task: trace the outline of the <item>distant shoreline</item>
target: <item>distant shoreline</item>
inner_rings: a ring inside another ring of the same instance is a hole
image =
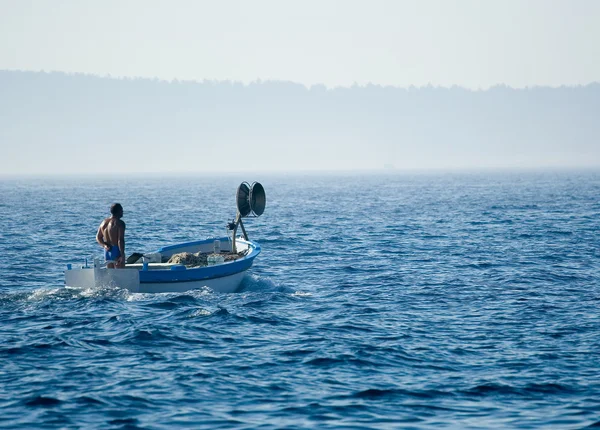
[[[460,85],[414,85],[402,86],[371,83],[349,85],[328,86],[322,83],[317,83],[309,85],[290,80],[264,79],[258,79],[246,82],[231,80],[205,79],[199,80],[179,79],[175,78],[167,79],[158,77],[144,76],[115,75],[107,74],[103,75],[99,74],[71,71],[55,70],[0,69],[0,73],[13,73],[57,75],[63,75],[69,77],[77,77],[94,78],[106,80],[130,82],[135,81],[144,81],[149,83],[162,84],[205,85],[227,85],[248,87],[259,85],[288,85],[301,86],[308,90],[317,90],[324,89],[328,91],[337,90],[347,90],[359,88],[375,88],[410,91],[427,90],[450,90],[454,89],[472,92],[485,92],[496,89],[523,90],[546,89],[564,89],[583,88],[596,85],[600,86],[600,79],[581,84],[541,85],[514,87],[501,82],[481,88],[472,88]]]
[[[596,119],[600,108],[600,83],[576,87],[514,89],[501,85],[484,91],[473,91],[458,87],[444,88],[430,86],[405,89],[372,85],[333,89],[274,81],[259,82],[248,85],[231,82],[192,82],[105,78],[78,74],[0,71],[0,140],[3,150],[0,159],[0,175],[43,174],[72,174],[163,175],[234,174],[238,172],[296,172],[300,174],[324,174],[328,172],[377,173],[544,169],[600,169],[600,122]]]
[[[285,172],[281,171],[267,171],[261,172],[251,171],[229,172],[134,172],[130,173],[120,172],[113,172],[109,174],[91,173],[79,173],[13,174],[8,175],[0,173],[0,181],[21,180],[41,180],[45,179],[62,180],[85,179],[93,180],[114,181],[125,179],[170,179],[203,178],[249,178],[288,177],[292,178],[305,177],[349,177],[372,176],[441,176],[500,175],[523,174],[527,175],[560,174],[600,174],[600,166],[595,167],[553,167],[517,168],[513,167],[481,169],[398,169],[365,170],[341,170],[337,171],[327,170],[303,170]]]

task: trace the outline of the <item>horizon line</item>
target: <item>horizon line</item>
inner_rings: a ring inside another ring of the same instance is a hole
[[[461,174],[535,173],[600,173],[600,165],[594,166],[506,166],[484,167],[458,167],[454,168],[446,167],[432,168],[383,168],[377,169],[373,168],[355,169],[301,169],[288,171],[284,170],[269,170],[261,172],[254,170],[210,172],[193,171],[131,172],[113,172],[109,175],[99,172],[50,172],[28,173],[0,173],[0,181],[14,179],[46,179],[50,178],[59,179],[82,178],[96,179],[101,178],[111,180],[110,177],[125,178],[143,178],[214,177],[227,177],[237,175],[246,175],[250,174],[270,176],[325,175],[329,176],[342,175],[371,175],[399,175]]]

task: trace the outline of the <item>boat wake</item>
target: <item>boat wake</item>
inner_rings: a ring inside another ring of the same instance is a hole
[[[81,300],[104,301],[124,301],[133,302],[154,301],[159,297],[163,300],[170,300],[174,298],[185,297],[196,299],[206,299],[211,296],[226,293],[218,293],[207,287],[198,288],[183,293],[179,292],[157,293],[134,293],[125,288],[118,287],[111,285],[103,285],[90,288],[68,287],[44,287],[31,290],[0,293],[0,305],[29,305],[42,304],[46,302],[64,302]],[[237,292],[277,292],[297,295],[302,293],[289,287],[278,285],[270,279],[253,274],[246,274]]]
[[[75,300],[87,298],[104,300],[109,299],[117,300],[122,299],[128,299],[132,294],[126,289],[110,286],[103,286],[92,288],[76,288],[68,287],[38,288],[33,290],[3,293],[0,293],[0,304],[21,303],[38,303],[48,301],[62,301]]]
[[[253,274],[247,274],[244,278],[238,292],[270,292],[293,293],[296,291],[286,286],[278,285],[270,279],[261,277],[257,275]]]

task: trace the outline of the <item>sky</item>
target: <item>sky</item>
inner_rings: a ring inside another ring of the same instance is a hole
[[[323,0],[281,1],[277,0],[232,1],[82,0],[0,0],[0,70],[60,71],[84,73],[106,76],[154,77],[167,80],[232,80],[247,83],[258,80],[278,80],[296,82],[307,86],[322,84],[331,87],[373,84],[399,86],[461,86],[478,90],[503,83],[512,87],[578,85],[600,80],[600,0],[416,0],[412,1],[394,0],[343,1]]]
[[[157,78],[161,80],[260,82],[275,80],[311,86],[322,85],[332,88],[374,85],[401,87],[462,87],[479,91],[502,84],[512,88],[578,86],[600,81],[600,0],[222,0],[0,0],[0,71],[55,71],[117,78],[124,77]],[[268,111],[291,101],[282,89],[274,94],[285,100],[262,111],[254,105],[234,120],[241,107],[236,101],[225,113],[215,108],[228,101],[222,94],[217,101],[194,100],[211,106],[203,124],[197,116],[186,121],[180,104],[150,121],[145,115],[153,104],[144,103],[126,108],[121,92],[111,99],[124,109],[101,110],[103,93],[92,102],[60,113],[58,106],[76,86],[56,88],[66,95],[48,101],[25,84],[23,90],[7,77],[4,103],[0,92],[0,174],[104,173],[106,168],[95,161],[93,155],[111,146],[120,147],[122,164],[111,167],[114,172],[198,171],[196,158],[162,150],[175,142],[181,152],[207,159],[211,149],[233,142],[257,149],[254,169],[337,169],[428,168],[600,166],[594,86],[567,100],[558,89],[541,101],[541,92],[524,92],[502,107],[502,93],[486,93],[487,100],[496,100],[486,116],[457,96],[443,111],[435,124],[426,116],[439,114],[433,106],[420,113],[412,107],[399,116],[373,99],[369,104],[354,90],[352,101],[331,97],[322,118],[300,110]],[[202,164],[218,168],[223,152],[217,150],[215,162]],[[347,113],[366,104],[365,113],[354,117]],[[293,131],[290,121],[313,127]],[[422,114],[421,123],[399,123]],[[143,119],[134,124],[124,121],[130,116]],[[262,125],[259,111],[271,122]],[[160,126],[168,123],[166,134],[160,134]],[[313,109],[320,112],[321,104],[314,102]],[[466,107],[456,114],[459,101]],[[439,135],[428,130],[438,127]],[[539,114],[539,124],[531,119]]]

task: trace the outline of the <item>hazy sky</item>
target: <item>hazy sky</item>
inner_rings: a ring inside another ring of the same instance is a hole
[[[593,0],[444,0],[294,1],[272,0],[237,1],[75,0],[0,0],[0,69],[51,70],[118,76],[135,76],[200,80],[205,79],[249,81],[271,79],[297,82],[308,85],[323,83],[330,87],[372,83],[398,86],[457,85],[482,89],[502,82],[515,87],[538,85],[586,84],[600,79],[600,2]]]

